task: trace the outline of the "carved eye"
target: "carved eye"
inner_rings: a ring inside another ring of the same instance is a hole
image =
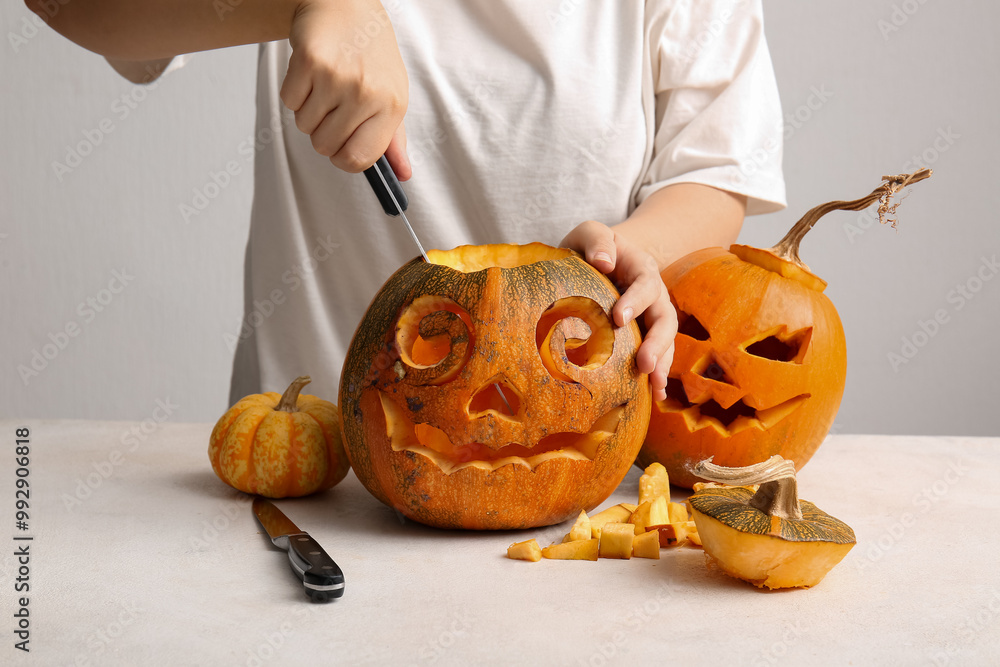
[[[543,365],[554,378],[568,382],[579,382],[581,372],[593,370],[606,363],[613,353],[615,336],[612,324],[606,312],[596,301],[585,297],[566,297],[555,302],[542,314],[536,327],[536,342]]]
[[[451,380],[464,367],[474,347],[474,338],[471,318],[466,310],[447,297],[432,295],[418,297],[408,306],[397,321],[395,337],[401,363],[395,370],[402,380],[412,385],[442,384]]]
[[[705,341],[709,340],[709,334],[707,330],[695,316],[680,309],[676,308],[678,320],[678,334],[687,336],[699,341]]]
[[[744,350],[751,355],[774,361],[802,364],[812,333],[813,328],[809,327],[787,334],[783,330],[772,332],[756,341],[745,345]]]

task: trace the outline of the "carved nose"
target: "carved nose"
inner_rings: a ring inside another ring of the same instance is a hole
[[[498,416],[519,422],[523,419],[522,401],[520,393],[513,384],[501,375],[492,378],[473,394],[468,405],[469,416],[474,419],[485,416],[491,412]]]

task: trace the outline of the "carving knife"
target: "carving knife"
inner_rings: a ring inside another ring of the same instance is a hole
[[[307,533],[301,530],[280,510],[271,502],[258,496],[254,499],[252,507],[254,514],[274,544],[287,552],[291,567],[302,582],[309,597],[315,601],[324,601],[342,596],[345,588],[344,576],[340,568],[316,541]]]
[[[424,260],[429,263],[429,260],[424,249],[404,212],[408,206],[408,200],[395,174],[384,155],[375,164],[364,172],[365,176],[376,195],[385,213],[390,216],[400,216],[408,232]]]
[[[402,187],[388,162],[384,154],[373,166],[366,170],[364,174],[377,197],[385,213],[390,216],[400,216],[408,232],[418,249],[425,262],[430,262],[424,249],[404,212],[408,206],[408,200]],[[514,412],[500,386],[495,382],[494,386],[496,390],[510,414],[514,416]]]

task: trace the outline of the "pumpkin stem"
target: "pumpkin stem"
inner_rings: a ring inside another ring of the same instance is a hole
[[[710,481],[738,486],[756,484],[760,485],[756,493],[749,501],[749,505],[769,515],[787,519],[802,519],[802,514],[797,495],[797,488],[794,463],[776,454],[766,461],[750,466],[733,468],[721,466],[711,463],[712,458],[699,462],[694,469],[694,474]]]
[[[877,201],[879,202],[877,213],[881,224],[889,223],[892,228],[896,228],[897,222],[893,215],[901,202],[891,202],[893,196],[904,187],[930,177],[933,172],[929,169],[925,168],[911,174],[903,174],[892,176],[882,176],[883,183],[870,194],[859,199],[848,201],[834,201],[817,206],[806,213],[778,243],[769,250],[781,258],[808,269],[799,256],[799,245],[804,237],[820,218],[835,210],[861,211]]]
[[[276,411],[297,412],[297,400],[302,389],[311,382],[310,376],[300,376],[293,381],[285,391],[275,409]]]

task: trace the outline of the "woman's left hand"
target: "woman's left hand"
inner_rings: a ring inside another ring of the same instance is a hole
[[[654,400],[664,400],[668,373],[673,355],[673,343],[677,328],[677,318],[665,286],[661,278],[656,260],[648,253],[624,236],[615,233],[614,229],[595,221],[586,221],[577,226],[562,240],[561,245],[579,251],[590,264],[608,276],[624,292],[613,308],[612,315],[616,325],[623,326],[641,314],[647,331],[637,355],[638,370],[649,375]]]

